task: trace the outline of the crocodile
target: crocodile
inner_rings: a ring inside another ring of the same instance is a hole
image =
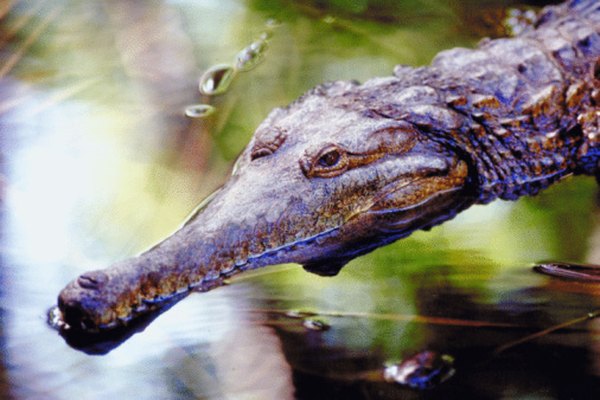
[[[542,9],[530,27],[515,37],[482,40],[474,49],[456,48],[440,52],[427,67],[396,66],[393,76],[374,78],[362,83],[354,81],[334,81],[317,86],[286,107],[274,109],[257,128],[251,140],[237,160],[228,181],[204,201],[178,231],[144,253],[100,270],[86,272],[68,284],[58,295],[58,309],[66,327],[90,333],[120,327],[192,291],[206,291],[223,284],[231,275],[269,265],[285,263],[300,263],[307,271],[328,276],[336,275],[349,260],[404,237],[419,229],[428,229],[450,219],[473,204],[486,204],[496,199],[512,200],[535,193],[572,174],[600,176],[600,3],[596,0],[574,0]]]

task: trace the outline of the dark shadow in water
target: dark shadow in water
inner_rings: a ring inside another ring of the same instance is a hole
[[[413,354],[428,349],[449,354],[455,358],[456,374],[446,382],[430,390],[420,391],[385,382],[382,375],[384,365],[391,359],[406,357],[411,354],[386,354],[384,350],[364,348],[357,350],[343,347],[332,338],[337,337],[335,318],[331,324],[331,330],[324,332],[306,332],[280,315],[271,316],[267,323],[273,323],[274,330],[281,339],[285,356],[293,370],[293,377],[297,399],[411,399],[415,398],[440,399],[468,398],[487,399],[513,398],[592,399],[600,395],[600,377],[595,375],[592,367],[594,340],[589,327],[579,324],[512,347],[500,353],[496,352],[501,346],[585,313],[581,296],[562,293],[554,297],[542,287],[531,290],[521,290],[505,293],[506,302],[484,302],[473,293],[456,286],[445,276],[444,267],[439,267],[439,276],[433,279],[424,275],[413,275],[414,280],[421,283],[415,296],[419,315],[459,320],[490,321],[499,325],[490,327],[476,327],[453,324],[422,325],[424,348],[413,348]],[[419,322],[395,322],[409,326]],[[520,299],[533,299],[533,302],[521,302]],[[407,338],[397,337],[398,344]],[[553,304],[555,300],[563,303]]]
[[[141,315],[129,321],[127,325],[118,327],[111,329],[102,330],[98,332],[90,332],[69,328],[60,328],[59,333],[65,340],[68,345],[75,349],[90,355],[103,355],[108,353],[121,345],[135,334],[142,332],[159,316],[187,296],[187,293],[172,298],[162,304],[157,308],[151,311]]]

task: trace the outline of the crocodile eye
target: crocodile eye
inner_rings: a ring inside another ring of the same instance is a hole
[[[341,157],[340,153],[338,149],[332,149],[328,151],[325,154],[321,155],[317,162],[320,167],[328,168],[329,167],[333,167],[340,161]]]
[[[335,145],[329,145],[324,148],[310,161],[308,159],[301,162],[302,168],[307,177],[321,177],[326,178],[338,176],[348,169],[349,161],[347,152],[343,149]]]

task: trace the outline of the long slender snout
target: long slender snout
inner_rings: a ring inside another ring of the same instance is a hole
[[[184,296],[193,290],[205,291],[223,284],[224,279],[240,271],[253,267],[249,252],[261,246],[250,240],[249,229],[252,233],[256,227],[243,227],[241,223],[231,220],[224,221],[221,226],[215,226],[214,206],[209,206],[201,210],[183,227],[164,241],[138,256],[117,263],[106,269],[86,272],[68,284],[59,294],[58,305],[63,320],[70,328],[88,331],[107,329],[124,325],[134,318],[162,307],[165,303]],[[223,212],[227,215],[240,215],[239,211],[231,209]],[[257,240],[263,235],[258,235]]]
[[[226,185],[209,198],[180,229],[167,239],[140,255],[117,263],[107,269],[87,272],[68,284],[59,294],[58,305],[63,320],[69,328],[87,331],[108,329],[124,325],[136,317],[157,309],[167,302],[184,296],[191,291],[205,291],[221,285],[225,279],[239,272],[267,265],[288,262],[299,262],[314,250],[307,247],[324,232],[317,232],[317,227],[312,222],[319,210],[310,211],[302,197],[285,193],[299,188],[296,178],[302,180],[299,168],[292,174],[281,173],[278,189],[273,187],[270,177],[264,170],[255,171],[234,175]]]

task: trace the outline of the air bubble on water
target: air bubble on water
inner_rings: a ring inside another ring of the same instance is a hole
[[[239,52],[236,57],[236,61],[235,65],[237,70],[245,72],[250,70],[256,67],[264,58],[264,53],[267,48],[267,42],[264,40],[257,40]]]
[[[211,96],[224,93],[228,89],[236,74],[236,71],[234,67],[228,64],[218,64],[208,69],[201,77],[199,81],[199,89],[202,94]]]
[[[322,320],[318,319],[308,318],[304,320],[302,325],[307,329],[315,331],[324,331],[330,329],[331,326],[327,323]]]
[[[206,96],[212,96],[225,93],[228,89],[238,72],[246,72],[256,67],[264,58],[264,54],[268,46],[268,40],[271,38],[273,29],[277,28],[281,23],[274,19],[268,19],[265,24],[265,29],[259,36],[259,38],[243,49],[237,54],[232,64],[218,64],[211,67],[203,73],[199,80],[199,89],[200,93]],[[212,106],[205,104],[189,105],[185,110],[185,114],[189,117],[194,118],[202,118],[211,114],[216,110]]]
[[[191,105],[185,108],[185,115],[191,118],[204,118],[214,113],[215,109],[213,106],[206,104],[194,104],[196,105]]]

